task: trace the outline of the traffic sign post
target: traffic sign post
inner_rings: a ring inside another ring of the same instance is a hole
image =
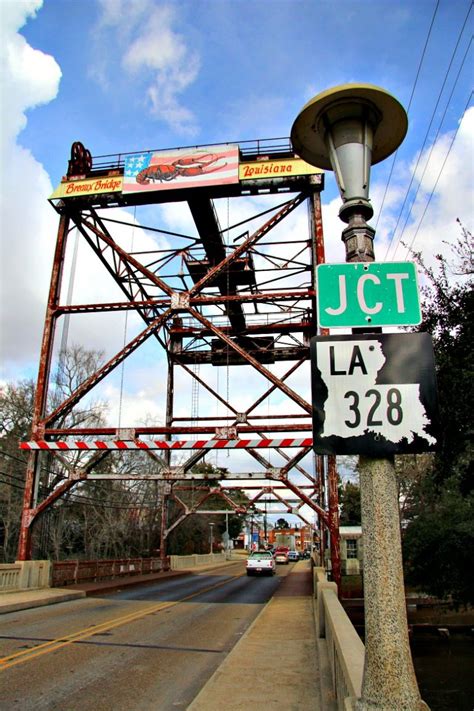
[[[368,262],[354,262],[338,264],[322,264],[317,267],[317,300],[318,320],[320,327],[331,328],[342,327],[346,328],[406,325],[418,325],[421,321],[421,316],[416,265],[412,262],[394,262],[390,263]]]
[[[320,454],[364,454],[370,456],[387,456],[404,453],[417,453],[434,450],[437,443],[438,415],[436,382],[432,341],[428,333],[408,334],[370,334],[315,337],[311,342],[313,417],[313,449]]]

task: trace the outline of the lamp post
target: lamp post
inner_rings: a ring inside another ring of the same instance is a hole
[[[210,554],[213,554],[213,531],[214,523],[209,523],[210,531]]]
[[[359,461],[362,519],[364,543],[365,660],[361,698],[354,702],[358,711],[415,711],[428,708],[421,699],[413,667],[409,643],[403,575],[397,485],[393,458],[361,457]],[[408,125],[406,111],[393,96],[381,88],[366,84],[346,84],[325,91],[310,100],[303,108],[293,124],[291,135],[294,151],[311,165],[334,171],[342,200],[339,216],[347,225],[342,234],[347,262],[368,262],[374,260],[373,242],[375,230],[365,222],[374,214],[369,198],[370,166],[386,158],[396,150],[405,137]]]

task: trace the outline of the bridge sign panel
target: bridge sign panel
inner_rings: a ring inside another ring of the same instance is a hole
[[[427,333],[403,334],[376,334],[316,337],[311,340],[311,359],[313,402],[313,448],[319,454],[364,454],[373,457],[404,453],[417,453],[435,450],[437,442],[437,394],[432,339]]]
[[[318,322],[321,327],[333,328],[338,327],[351,328],[356,327],[402,325],[418,325],[421,321],[421,316],[416,265],[412,262],[360,262],[356,263],[324,264],[317,266],[317,294]]]

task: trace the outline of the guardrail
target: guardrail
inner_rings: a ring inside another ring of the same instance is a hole
[[[95,582],[128,576],[141,575],[158,572],[162,570],[161,558],[132,558],[125,559],[92,560],[88,561],[78,560],[58,561],[52,562],[52,587],[58,587],[87,582]],[[169,559],[166,559],[164,570],[169,570]]]
[[[129,558],[125,559],[85,560],[78,559],[62,561],[33,561],[17,562],[9,564],[0,564],[0,592],[47,587],[63,587],[74,584],[103,581],[116,578],[155,573],[162,571],[162,562],[160,558]],[[170,556],[166,558],[163,570],[179,570],[217,563],[226,562],[226,553],[179,556]]]
[[[314,567],[313,572],[313,579],[315,598],[315,615],[318,640],[323,643],[319,645],[320,652],[324,652],[329,666],[332,682],[332,691],[338,711],[350,711],[355,708],[355,701],[361,697],[365,652],[365,647],[347,615],[338,598],[336,583],[328,582],[323,568]]]

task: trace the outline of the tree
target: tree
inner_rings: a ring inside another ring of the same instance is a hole
[[[125,481],[113,479],[114,475],[159,473],[163,462],[149,453],[133,453],[133,458],[121,452],[110,452],[95,468],[94,472],[110,477],[110,481],[88,481],[79,483],[44,512],[39,519],[35,536],[35,556],[59,559],[66,557],[123,557],[150,554],[159,547],[161,486],[157,481]],[[1,560],[8,562],[15,559],[17,547],[27,460],[27,454],[18,449],[18,441],[29,439],[31,427],[35,388],[33,381],[23,381],[17,384],[9,383],[0,390],[0,534]],[[67,398],[87,377],[99,368],[102,357],[101,353],[74,346],[61,355],[53,379],[48,405],[49,412]],[[82,466],[84,453],[71,451],[62,453],[60,458],[43,452],[40,462],[39,495],[41,501],[64,480],[70,470]],[[90,400],[77,406],[57,423],[60,427],[99,426],[104,423],[106,403]]]
[[[217,493],[207,497],[204,506],[207,511],[228,509],[227,520],[225,514],[201,514],[198,507],[197,513],[187,516],[171,533],[168,540],[168,553],[175,554],[208,553],[210,548],[210,524],[214,524],[213,533],[215,547],[220,543],[228,522],[229,538],[236,538],[240,534],[246,515],[237,513],[226,500]],[[226,469],[215,467],[207,462],[200,462],[192,468],[193,473],[204,474],[206,478],[199,481],[199,486],[189,486],[189,480],[181,483],[187,485],[184,491],[175,488],[180,501],[190,508],[196,505],[202,497],[206,495],[206,489],[214,487],[218,489],[218,481],[227,473]],[[183,513],[183,507],[171,499],[169,509],[169,522],[173,524]],[[234,504],[247,508],[249,500],[245,493],[238,489],[232,491],[231,499]]]
[[[275,525],[275,529],[286,529],[290,528],[290,526],[288,522],[284,518],[280,518],[276,521]]]
[[[444,256],[438,255],[439,270],[426,268],[419,254],[414,255],[427,279],[427,286],[422,290],[424,318],[419,330],[431,332],[434,344],[440,409],[440,450],[432,457],[418,460],[412,470],[404,504],[403,546],[407,582],[417,585],[427,592],[443,598],[451,597],[455,602],[474,603],[474,587],[471,583],[474,566],[474,486],[472,444],[473,422],[472,400],[473,394],[473,370],[472,365],[474,296],[472,278],[474,271],[472,234],[461,226],[461,236],[453,247],[454,261],[450,264]],[[462,277],[453,282],[452,276]]]
[[[361,508],[360,489],[359,485],[348,480],[342,487],[339,495],[340,507],[340,525],[360,525],[361,521]]]
[[[0,539],[1,561],[7,562],[15,560],[19,531],[27,457],[18,447],[18,442],[28,438],[30,429],[35,390],[33,381],[24,380],[17,384],[9,383],[0,389]]]

